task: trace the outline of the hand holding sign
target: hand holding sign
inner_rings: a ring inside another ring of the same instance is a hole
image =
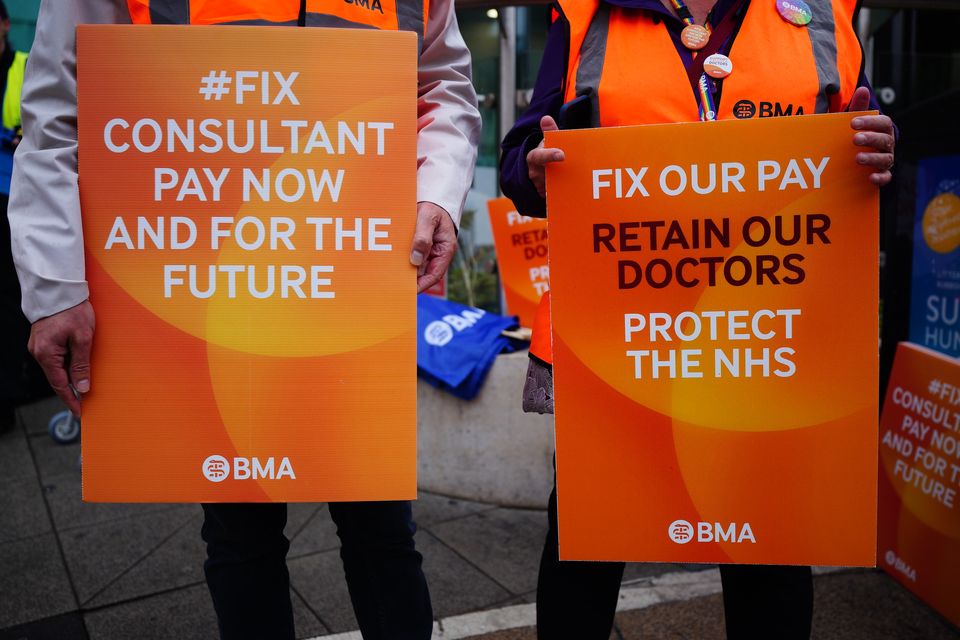
[[[852,119],[851,124],[852,128],[859,131],[854,137],[854,143],[859,146],[872,148],[874,152],[861,152],[856,155],[858,163],[875,168],[876,172],[870,175],[870,181],[879,186],[883,186],[889,183],[892,178],[891,170],[894,162],[895,137],[893,123],[889,117],[884,115],[865,115]],[[870,106],[870,91],[865,87],[859,87],[852,98],[849,111],[853,112],[869,110]]]
[[[450,216],[442,207],[430,202],[419,202],[417,206],[417,222],[410,259],[411,264],[418,267],[418,293],[430,288],[440,280],[448,268],[457,248],[457,236],[456,229]]]
[[[553,162],[560,162],[564,160],[564,152],[558,149],[546,147],[542,139],[538,146],[527,154],[528,175],[541,197],[546,197],[545,184],[545,169],[547,164]],[[541,129],[543,133],[560,130],[552,116],[544,116],[541,120]]]
[[[90,356],[95,325],[94,311],[88,300],[78,305],[37,321],[32,326],[28,348],[43,370],[52,388],[75,416],[81,416],[80,394],[88,393],[91,388]]]

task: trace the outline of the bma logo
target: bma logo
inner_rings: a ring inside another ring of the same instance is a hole
[[[756,114],[756,106],[751,100],[740,100],[733,106],[733,114],[738,119],[746,119],[753,118]]]
[[[678,544],[685,544],[691,541],[694,536],[693,526],[688,521],[680,519],[673,522],[668,528],[668,534],[671,540]]]
[[[223,481],[229,476],[230,470],[230,466],[228,460],[222,456],[216,455],[212,455],[205,460],[202,466],[203,474],[206,479],[212,482],[218,483]]]
[[[295,480],[296,476],[291,463],[288,457],[283,457],[278,465],[273,457],[262,460],[256,457],[249,458],[241,457],[234,457],[232,463],[232,477],[231,473],[231,463],[225,457],[218,455],[211,455],[203,462],[202,469],[204,477],[211,482],[219,483],[231,476],[233,480],[256,480],[260,479],[277,480],[285,478]]]
[[[442,347],[451,341],[454,335],[453,329],[447,323],[440,321],[434,321],[427,326],[424,332],[424,338],[428,344],[435,346]]]
[[[917,578],[916,571],[902,559],[898,557],[894,551],[888,550],[885,554],[885,560],[888,565],[905,576],[908,579],[913,582],[916,582]]]
[[[352,4],[358,7],[361,7],[371,11],[377,11],[383,14],[383,11],[380,0],[343,0],[348,4]]]
[[[671,523],[668,528],[668,535],[675,544],[686,544],[694,540],[700,543],[721,542],[727,542],[737,544],[745,542],[756,544],[756,540],[749,523],[744,523],[741,527],[736,523],[730,523],[725,527],[720,523],[698,522],[695,531],[693,525],[688,521],[680,519]]]
[[[796,107],[792,104],[788,104],[785,106],[778,102],[761,101],[758,103],[744,99],[734,104],[733,111],[734,116],[739,119],[748,119],[757,116],[761,118],[789,116],[796,115],[804,115],[804,110],[803,105]]]
[[[460,332],[473,326],[485,315],[485,311],[473,308],[464,310],[461,314],[450,314],[443,316],[441,320],[434,321],[428,324],[424,331],[424,338],[428,344],[439,347],[444,346],[452,340],[456,332]]]

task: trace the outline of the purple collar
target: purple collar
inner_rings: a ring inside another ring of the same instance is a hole
[[[607,4],[618,7],[628,9],[650,11],[675,20],[679,21],[675,14],[664,6],[660,0],[601,0]],[[734,0],[717,0],[714,9],[714,20],[720,19],[729,8]]]

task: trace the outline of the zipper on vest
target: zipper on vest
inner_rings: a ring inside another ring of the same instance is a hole
[[[298,26],[302,27],[306,26],[306,0],[300,0],[300,6],[298,16]]]

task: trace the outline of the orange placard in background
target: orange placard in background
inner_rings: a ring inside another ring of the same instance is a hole
[[[889,383],[880,426],[879,528],[878,546],[880,565],[905,586],[930,604],[956,625],[960,625],[960,600],[957,596],[957,581],[960,574],[960,417],[960,363],[955,359],[914,344],[899,343]]]
[[[546,219],[539,219],[519,214],[512,202],[506,197],[488,200],[488,209],[494,240],[498,266],[509,314],[518,315],[521,326],[532,327],[537,307],[542,296],[549,288],[548,247],[547,224]]]
[[[572,131],[548,132],[546,145],[564,150],[566,160],[547,167],[556,416],[560,551],[561,559],[874,566],[876,545],[878,278],[878,193],[868,180],[869,169],[856,164],[849,113],[834,115]]]
[[[93,391],[83,401],[83,494],[85,500],[165,502],[394,500],[416,497],[416,340],[415,273],[408,260],[416,209],[416,35],[402,32],[254,27],[163,27],[83,26],[78,29],[79,163],[87,273],[98,324],[92,366]],[[366,59],[376,51],[377,64],[344,63]]]

